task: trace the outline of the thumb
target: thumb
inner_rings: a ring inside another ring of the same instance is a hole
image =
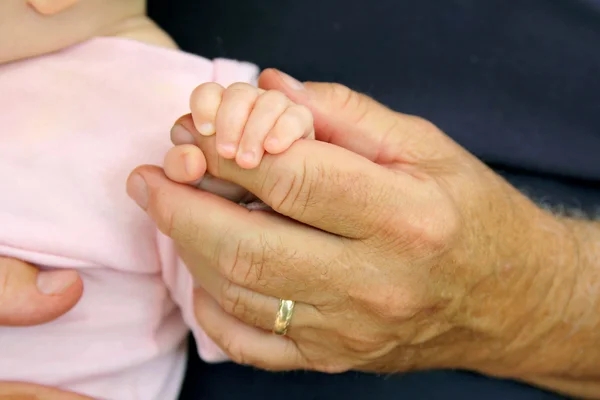
[[[431,146],[436,146],[436,153],[448,148],[448,140],[437,128],[430,123],[418,117],[396,112],[367,96],[335,83],[299,82],[288,75],[275,69],[266,69],[259,78],[259,87],[268,90],[277,90],[283,92],[293,101],[309,108],[313,114],[317,140],[328,142],[361,155],[378,164],[416,163],[432,154]]]
[[[40,271],[33,266],[14,259],[0,258],[0,326],[25,326],[41,324],[55,319],[70,310],[79,300],[83,291],[83,284],[76,271],[67,270]]]

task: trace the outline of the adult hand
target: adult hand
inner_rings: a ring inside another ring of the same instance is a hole
[[[67,312],[79,301],[83,291],[83,284],[76,271],[68,270],[54,270],[40,271],[34,266],[10,258],[0,257],[0,326],[25,326],[42,324],[55,319]]]
[[[76,271],[66,270],[40,271],[33,266],[14,259],[0,257],[0,326],[28,326],[42,324],[58,318],[72,308],[79,300],[83,291],[83,284]],[[6,382],[0,382],[0,399],[79,400],[84,400],[84,397],[37,385],[24,383]]]
[[[158,167],[140,167],[129,177],[128,192],[178,245],[181,255],[203,290],[197,291],[197,319],[206,331],[235,361],[273,370],[302,369],[336,372],[352,369],[385,372],[438,368],[464,368],[501,376],[518,377],[565,376],[597,374],[599,358],[581,352],[577,340],[568,341],[572,323],[580,319],[582,302],[572,295],[578,290],[575,271],[583,271],[577,248],[596,226],[559,219],[543,211],[426,120],[394,112],[369,98],[338,85],[310,83],[302,85],[275,71],[266,71],[259,82],[264,89],[278,89],[313,111],[318,141],[298,141],[282,155],[266,157],[257,169],[244,170],[216,155],[214,139],[200,136],[188,115],[177,122],[191,133],[205,154],[210,175],[239,184],[256,195],[278,213],[251,211],[211,194],[169,181]],[[280,298],[297,301],[290,329],[284,338],[270,333]],[[586,339],[600,331],[598,312],[586,316]],[[570,361],[576,351],[579,365]],[[591,350],[598,356],[598,341]]]

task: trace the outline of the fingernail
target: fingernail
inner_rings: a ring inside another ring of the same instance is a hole
[[[148,195],[147,186],[145,180],[138,174],[134,174],[129,178],[127,188],[127,193],[141,208],[145,210],[148,204]]]
[[[195,139],[191,133],[182,125],[177,124],[172,127],[170,134],[172,143],[176,145],[187,144],[195,144]]]
[[[284,72],[278,71],[281,77],[288,86],[294,90],[302,90],[304,89],[304,85],[300,82],[294,78]]]
[[[44,294],[49,295],[57,295],[63,293],[77,281],[78,275],[75,271],[65,270],[48,270],[46,271],[40,271],[37,276],[36,284],[39,291]]]
[[[204,136],[209,136],[215,133],[215,129],[213,124],[211,123],[203,123],[198,126],[197,129],[200,134]]]
[[[219,145],[220,152],[223,157],[234,157],[236,153],[236,146],[232,144],[223,144]]]

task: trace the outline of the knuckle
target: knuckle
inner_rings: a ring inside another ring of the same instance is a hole
[[[292,163],[296,168],[291,170],[288,163],[281,163],[276,160],[272,164],[270,168],[273,172],[267,175],[269,179],[265,181],[267,186],[264,191],[268,203],[275,211],[288,216],[292,216],[300,219],[309,206],[309,202],[315,189],[315,179],[308,164],[308,160],[304,159],[300,159],[297,163]]]
[[[336,103],[340,105],[345,105],[351,102],[356,93],[346,86],[338,83],[329,83],[330,88],[329,92],[332,100],[333,100],[334,104]]]
[[[287,96],[283,93],[279,91],[275,90],[268,90],[261,95],[258,100],[268,105],[287,105],[290,101]]]
[[[192,92],[190,99],[190,107],[193,111],[197,110],[201,110],[205,108],[205,98],[209,96],[211,97],[216,95],[220,95],[224,88],[220,85],[216,83],[212,82],[208,82],[200,85],[195,88]]]
[[[246,83],[240,82],[236,82],[231,85],[225,89],[224,97],[225,96],[229,98],[234,96],[255,97],[258,95],[258,89],[251,85]]]
[[[296,112],[292,109],[288,108],[287,110],[280,115],[273,129],[278,136],[294,136],[297,130],[304,130],[305,120]]]
[[[456,154],[456,144],[448,139],[446,135],[441,131],[439,127],[432,122],[419,116],[407,115],[402,115],[403,122],[399,129],[406,138],[412,138],[413,142],[409,145],[404,146],[411,148],[404,151],[403,154],[409,161],[416,162],[427,160],[431,160],[448,157],[452,154]]]
[[[420,133],[431,132],[439,132],[439,128],[431,121],[425,118],[414,115],[409,116],[413,122],[412,127],[415,130],[419,131]]]
[[[280,131],[284,134],[287,134],[288,129],[292,126],[298,123],[298,120],[295,115],[291,112],[289,108],[288,108],[280,115],[274,128]]]
[[[389,284],[383,286],[369,292],[368,298],[363,299],[364,308],[370,311],[371,315],[377,318],[383,325],[392,324],[405,321],[413,317],[421,307],[420,295],[413,289],[408,288],[404,285],[400,286]]]
[[[461,224],[460,213],[456,206],[440,188],[435,181],[425,183],[425,190],[419,191],[418,204],[417,208],[412,212],[407,213],[398,208],[398,201],[392,200],[391,207],[384,207],[370,206],[374,223],[370,233],[375,232],[382,249],[393,252],[397,252],[401,249],[427,257],[432,257],[446,250],[455,243],[460,234]],[[394,195],[386,189],[377,196],[378,190],[373,189],[368,203],[372,205],[383,204],[391,204],[384,199],[389,197],[393,199]]]
[[[229,334],[223,334],[220,343],[223,350],[235,364],[251,366],[267,370],[273,369],[271,364],[265,359],[259,355],[255,354],[244,345],[244,340],[241,339],[242,335],[234,332]]]
[[[458,233],[459,225],[459,221],[456,213],[451,210],[447,210],[446,207],[441,206],[439,201],[437,206],[429,207],[427,212],[413,219],[406,224],[408,233],[414,246],[430,254],[436,254],[446,249],[451,245]]]
[[[354,110],[357,104],[360,104],[363,100],[363,96],[357,92],[351,89],[344,85],[336,83],[332,83],[330,91],[332,98],[334,104],[338,104],[341,109],[350,109]]]
[[[256,311],[263,309],[267,306],[258,299],[260,295],[256,295],[243,289],[229,281],[226,281],[221,288],[219,303],[221,307],[224,311],[251,326],[261,327],[263,328],[266,326]]]
[[[295,106],[302,117],[305,118],[309,119],[311,122],[312,124],[313,118],[313,114],[311,110],[306,106],[297,104]]]
[[[396,321],[399,317],[402,318],[407,317],[402,310],[406,309],[406,304],[397,304],[399,303],[394,297],[378,294],[376,294],[372,300],[371,308],[376,316],[381,320],[388,322],[391,321]]]
[[[349,116],[355,124],[359,124],[366,116],[370,114],[370,106],[373,102],[371,99],[343,85],[337,84],[332,84],[331,94],[334,98],[334,104],[338,103],[338,107],[342,110],[347,110]]]
[[[297,104],[288,108],[288,114],[295,119],[297,123],[304,123],[308,122],[311,126],[313,123],[313,117],[312,113],[309,108],[303,105],[297,105]]]
[[[382,348],[382,339],[367,332],[362,332],[359,330],[354,330],[349,335],[348,332],[340,332],[343,336],[342,342],[345,348],[351,352],[366,355],[376,353]]]
[[[222,333],[221,337],[219,341],[223,350],[229,357],[233,362],[242,365],[249,365],[248,360],[245,354],[243,347],[240,342],[240,341],[236,339],[238,337],[236,333],[231,332],[229,333]]]
[[[200,230],[198,226],[194,221],[192,213],[189,208],[181,208],[165,214],[166,230],[164,233],[175,241],[180,245],[186,247],[195,245],[199,240],[199,232]]]
[[[225,281],[221,287],[220,300],[220,304],[224,311],[232,315],[237,316],[242,316],[246,314],[247,310],[244,303],[241,300],[241,293],[240,289],[229,280],[225,279]]]
[[[258,246],[252,242],[252,239],[242,239],[237,242],[236,248],[231,251],[225,252],[221,251],[222,257],[220,257],[220,269],[229,280],[243,287],[250,287],[262,279],[264,262],[263,258],[264,250],[259,257],[257,250],[255,250]]]

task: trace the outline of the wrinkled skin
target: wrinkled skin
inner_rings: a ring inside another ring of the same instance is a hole
[[[285,75],[272,70],[262,73],[261,88],[282,90],[290,99],[313,110],[317,141],[299,141],[282,155],[266,155],[258,169],[244,170],[217,155],[214,140],[198,134],[189,115],[177,121],[197,139],[211,175],[237,184],[255,194],[276,212],[251,211],[210,193],[169,181],[159,167],[141,166],[129,177],[128,192],[177,243],[181,254],[201,288],[196,293],[198,320],[207,333],[237,362],[272,370],[307,369],[330,372],[353,370],[390,372],[437,368],[465,368],[489,374],[528,380],[556,388],[541,375],[572,376],[578,373],[571,356],[579,344],[566,341],[582,304],[571,300],[577,285],[577,222],[556,217],[542,210],[428,121],[391,111],[373,100],[339,85],[308,83],[298,90]],[[286,338],[270,334],[280,298],[296,300],[296,310]],[[595,316],[589,325],[598,324]]]

